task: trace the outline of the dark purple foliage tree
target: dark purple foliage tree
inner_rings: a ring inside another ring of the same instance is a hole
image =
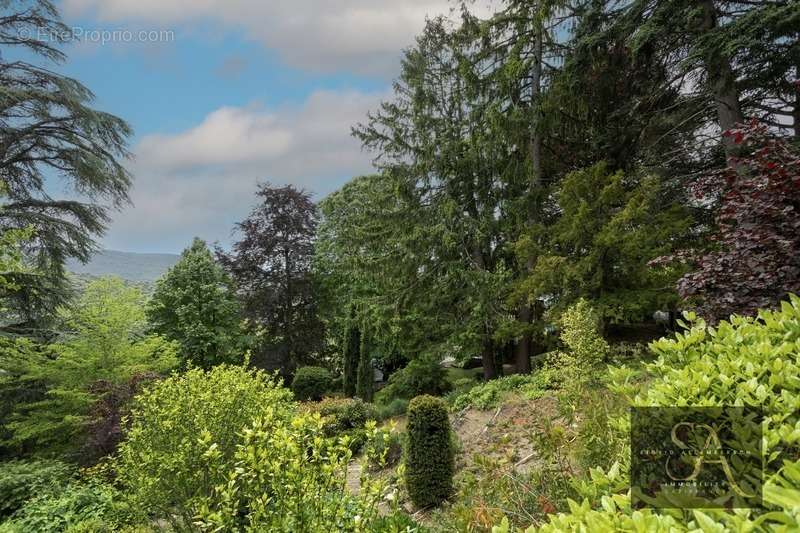
[[[695,196],[706,201],[713,199],[717,204],[716,229],[712,239],[714,246],[711,251],[699,255],[687,254],[662,259],[688,259],[695,268],[678,281],[677,288],[681,297],[695,301],[700,314],[714,321],[726,318],[732,313],[754,315],[759,308],[773,307],[789,294],[800,292],[800,155],[786,140],[776,137],[762,124],[755,122],[724,133],[742,148],[743,156],[731,158],[728,168],[711,174],[695,183]]]
[[[235,282],[245,315],[258,334],[259,344],[253,355],[253,363],[264,368],[289,373],[298,366],[314,362],[322,346],[323,327],[318,317],[312,273],[312,263],[318,212],[308,193],[290,186],[274,187],[260,184],[257,194],[260,202],[245,220],[236,225],[236,232],[241,238],[234,244],[229,254],[217,249],[218,258]]]
[[[101,458],[114,453],[122,439],[125,428],[125,418],[129,413],[129,409],[132,399],[149,384],[159,379],[160,375],[150,372],[146,372],[133,375],[127,382],[117,384],[104,380],[94,383],[91,388],[92,393],[101,397],[94,405],[90,415],[91,421],[87,429],[87,439],[82,454],[82,460],[90,464],[95,462]]]

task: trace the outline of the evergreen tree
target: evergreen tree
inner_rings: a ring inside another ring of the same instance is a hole
[[[346,324],[343,346],[343,389],[345,397],[351,397],[355,396],[358,377],[358,370],[360,362],[361,352],[361,334],[356,319],[355,308],[351,307],[350,319]]]
[[[204,241],[195,238],[191,246],[184,250],[179,261],[157,282],[156,288],[147,308],[147,314],[151,330],[180,343],[182,362],[206,369],[221,363],[240,363],[247,348],[247,338],[242,329],[238,303],[235,297],[230,278],[217,263]]]
[[[374,370],[372,364],[370,346],[368,340],[368,336],[364,328],[362,328],[360,338],[360,351],[357,372],[356,395],[367,402],[371,402],[374,394]]]
[[[9,296],[9,310],[2,319],[5,329],[17,332],[39,331],[72,293],[64,273],[64,263],[69,257],[87,261],[95,248],[94,238],[102,234],[108,221],[108,206],[119,207],[127,203],[131,179],[120,160],[127,157],[126,144],[131,131],[128,125],[118,118],[91,108],[93,94],[78,81],[54,72],[51,65],[65,61],[65,56],[58,47],[70,32],[61,21],[54,5],[47,0],[23,0],[0,3],[0,42],[4,48],[0,57],[0,147],[0,179],[7,187],[8,202],[0,213],[0,231],[32,227],[36,236],[25,243],[27,260],[36,267],[36,273],[18,272],[11,276],[19,289]],[[62,179],[68,189],[78,194],[72,199],[57,199],[50,195],[57,187],[45,186],[55,179]],[[46,64],[41,66],[27,62],[24,57],[40,58]]]

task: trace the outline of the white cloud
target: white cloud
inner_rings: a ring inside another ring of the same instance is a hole
[[[370,94],[353,91],[319,91],[312,94],[300,105],[267,109],[257,106],[220,108],[207,115],[203,121],[189,130],[173,135],[147,135],[134,148],[135,158],[130,168],[135,178],[132,196],[135,206],[116,215],[105,243],[111,249],[147,249],[157,242],[163,251],[180,251],[195,234],[210,241],[227,241],[234,222],[242,219],[253,206],[256,183],[267,181],[280,186],[289,183],[314,193],[317,198],[338,188],[350,177],[371,172],[370,155],[362,152],[358,141],[350,136],[350,126],[364,119],[367,110],[374,109],[385,94]]]
[[[449,13],[455,4],[447,0],[64,0],[64,8],[67,15],[92,13],[101,21],[112,23],[132,21],[158,25],[158,30],[173,25],[190,25],[194,23],[217,23],[228,29],[243,31],[248,38],[256,40],[277,51],[289,64],[301,68],[327,72],[345,70],[367,74],[394,75],[398,67],[397,60],[402,49],[412,44],[413,38],[423,27],[425,18]],[[480,0],[476,6],[483,14],[489,11],[488,0]]]

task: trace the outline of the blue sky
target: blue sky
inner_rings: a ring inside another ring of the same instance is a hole
[[[349,128],[390,95],[391,80],[398,73],[400,52],[423,26],[425,17],[448,12],[448,0],[62,0],[58,3],[67,24],[86,37],[66,47],[70,60],[59,69],[85,83],[97,96],[96,107],[126,119],[136,131],[130,145],[135,157],[127,164],[136,180],[132,195],[134,206],[117,213],[103,244],[106,248],[143,252],[179,252],[195,236],[227,245],[233,223],[247,215],[251,205],[256,182],[290,183],[314,192],[317,199],[339,187],[351,177],[371,171],[370,157],[349,134]],[[142,42],[120,37],[123,30],[132,31],[135,40],[139,31],[161,32],[162,36]],[[89,32],[118,32],[113,42],[100,43]]]

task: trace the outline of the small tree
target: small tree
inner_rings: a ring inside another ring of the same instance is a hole
[[[357,375],[356,392],[359,397],[368,402],[372,401],[374,390],[374,371],[372,365],[366,332],[362,329],[360,337],[360,356],[357,371]]]
[[[346,326],[343,347],[343,391],[345,396],[350,397],[354,396],[356,392],[358,363],[360,361],[361,339],[361,334],[355,318],[355,309],[353,308]]]
[[[207,369],[219,363],[240,363],[247,348],[246,337],[242,330],[238,304],[233,293],[230,279],[224,271],[215,261],[205,242],[195,237],[191,246],[184,250],[180,260],[159,281],[147,308],[147,316],[153,331],[180,343],[182,361]]]
[[[405,461],[405,479],[410,498],[417,507],[423,508],[439,505],[451,495],[453,490],[454,454],[451,438],[451,430],[446,402],[440,398],[424,395],[415,398],[409,403],[407,432],[408,438]]]

